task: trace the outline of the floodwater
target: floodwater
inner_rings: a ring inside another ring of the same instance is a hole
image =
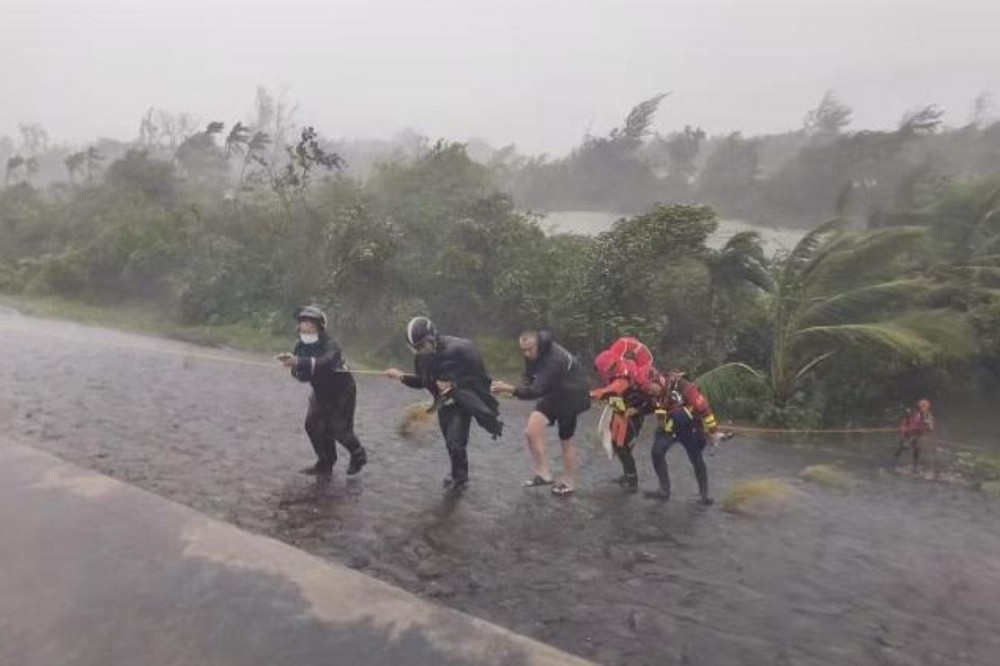
[[[8,436],[251,530],[262,533],[601,663],[632,666],[681,664],[728,665],[940,664],[996,666],[1000,659],[1000,502],[963,487],[877,473],[892,442],[878,440],[839,449],[835,440],[818,447],[737,436],[708,461],[716,498],[737,481],[765,476],[785,479],[796,489],[793,499],[756,515],[738,515],[694,504],[695,484],[682,450],[669,455],[676,498],[667,504],[624,493],[609,481],[618,472],[590,442],[597,411],[589,413],[582,427],[583,472],[577,495],[565,500],[521,485],[529,466],[519,430],[527,411],[522,403],[502,403],[509,434],[493,443],[479,431],[470,446],[471,486],[458,498],[441,490],[447,457],[432,423],[412,439],[396,434],[400,415],[423,395],[378,376],[359,376],[358,434],[370,452],[370,464],[356,480],[343,476],[344,455],[328,483],[295,473],[313,459],[301,426],[308,391],[268,359],[26,316],[0,311],[0,426]],[[858,481],[850,490],[836,490],[797,480],[806,464],[839,461]],[[642,484],[653,488],[646,440],[639,454]]]
[[[764,227],[740,220],[723,219],[718,222],[718,228],[706,239],[706,246],[719,250],[734,234],[746,231],[756,231],[760,233],[765,254],[770,256],[778,252],[790,251],[807,232],[805,229]],[[573,233],[585,235],[594,235],[611,229],[614,222],[622,218],[630,216],[608,212],[584,211],[554,211],[545,214],[541,222],[542,227],[551,233]]]

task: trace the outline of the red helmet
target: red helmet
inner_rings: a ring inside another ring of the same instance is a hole
[[[628,370],[620,355],[609,349],[601,352],[595,357],[594,364],[595,369],[602,381],[609,382],[616,378],[628,375]]]

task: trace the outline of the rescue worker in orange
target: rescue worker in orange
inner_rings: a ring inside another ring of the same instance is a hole
[[[707,447],[717,445],[723,438],[709,403],[695,383],[679,372],[672,372],[658,378],[651,385],[653,395],[656,401],[655,412],[657,419],[657,428],[651,453],[653,465],[659,480],[659,489],[645,494],[649,498],[667,500],[671,498],[671,486],[666,458],[666,454],[676,440],[682,444],[692,465],[698,486],[700,504],[711,505],[713,501],[709,494],[708,472],[703,453]]]
[[[622,467],[622,475],[617,481],[629,492],[636,492],[638,488],[638,476],[633,451],[638,439],[646,415],[652,413],[653,401],[649,391],[649,379],[654,372],[652,355],[644,344],[632,337],[622,337],[595,358],[594,367],[604,385],[591,391],[589,396],[594,400],[607,400],[609,407],[613,410],[610,425],[613,450]]]
[[[915,408],[911,409],[901,421],[899,427],[899,438],[894,458],[897,462],[905,448],[909,447],[912,452],[912,472],[916,473],[920,464],[921,440],[925,435],[934,431],[934,420],[931,411],[931,402],[926,399],[919,399],[916,404]]]

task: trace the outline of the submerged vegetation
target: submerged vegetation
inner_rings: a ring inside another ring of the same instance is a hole
[[[892,132],[848,131],[851,110],[828,94],[797,131],[769,137],[710,137],[694,126],[664,137],[649,130],[663,95],[641,103],[606,137],[590,137],[563,159],[526,158],[511,147],[499,150],[409,136],[391,146],[326,141],[314,128],[294,125],[286,108],[262,91],[252,121],[195,126],[186,118],[150,111],[133,142],[102,141],[76,149],[50,145],[42,127],[25,124],[20,142],[0,136],[0,163],[6,167],[0,197],[0,293],[152,312],[167,330],[255,331],[254,347],[287,332],[291,308],[309,300],[326,306],[342,341],[386,358],[404,353],[400,326],[415,313],[429,314],[445,332],[477,338],[497,374],[517,371],[514,335],[524,327],[546,326],[586,360],[612,338],[629,333],[646,340],[666,365],[691,371],[731,416],[790,426],[883,419],[916,396],[995,391],[1000,380],[1000,123],[985,119],[951,130],[932,106],[909,115]],[[717,249],[706,244],[721,214],[775,224],[793,222],[810,229],[794,249],[767,257],[758,232],[737,233]],[[561,209],[630,212],[598,236],[545,233],[543,216],[525,211]]]
[[[726,511],[739,514],[773,513],[782,510],[785,506],[795,495],[795,489],[788,483],[780,479],[770,478],[762,478],[737,482],[730,485],[722,501],[722,508]]]

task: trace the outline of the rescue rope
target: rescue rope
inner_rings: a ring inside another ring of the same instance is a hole
[[[188,350],[181,350],[135,344],[97,338],[88,341],[106,346],[129,350],[150,352],[187,359],[195,359],[216,362],[261,367],[275,368],[280,365],[276,362],[266,362]],[[784,434],[853,434],[898,432],[898,427],[840,428],[829,429],[809,428],[775,428],[750,426],[720,425],[720,429],[738,432]],[[361,375],[384,376],[383,370],[351,369],[346,372]],[[21,327],[0,325],[0,331],[11,331],[37,333],[36,329]],[[44,335],[55,338],[79,341],[78,337],[44,330]]]
[[[845,434],[898,432],[898,427],[834,428],[827,429],[817,428],[774,428],[747,426],[719,425],[720,429],[744,432],[786,434],[832,434],[841,433]]]

